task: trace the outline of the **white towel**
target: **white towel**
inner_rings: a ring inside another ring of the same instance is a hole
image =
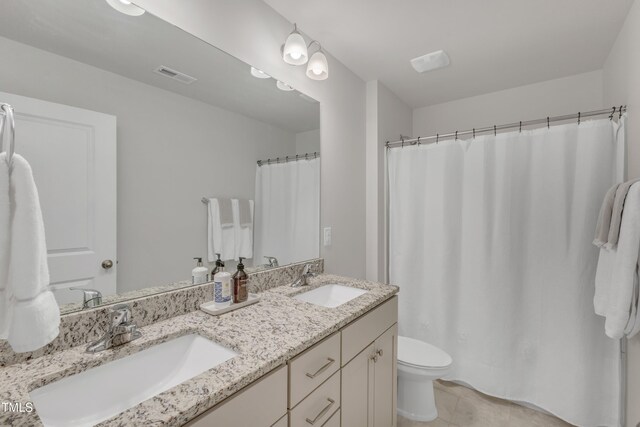
[[[208,227],[207,231],[208,249],[208,262],[214,262],[217,258],[216,254],[220,254],[222,260],[230,260],[236,258],[236,230],[234,226],[226,226],[221,223],[221,208],[220,201],[216,198],[210,198],[208,205]]]
[[[11,306],[12,312],[8,327],[8,341],[15,352],[24,352],[33,351],[51,342],[59,334],[60,313],[57,303],[49,287],[49,276],[44,225],[37,191],[30,166],[24,158],[15,153],[10,178],[10,253],[7,288],[12,294]]]
[[[593,242],[597,247],[601,247],[607,243],[611,223],[614,201],[617,190],[620,184],[616,184],[607,191],[599,213],[595,235]]]
[[[232,199],[232,207],[233,211],[236,242],[236,252],[235,260],[240,257],[248,259],[253,258],[253,232],[254,210],[254,200],[246,200]]]
[[[10,242],[10,212],[9,189],[9,169],[6,160],[6,153],[0,153],[0,339],[6,339],[8,336],[8,331],[10,315],[11,299],[10,290],[7,283],[8,279],[9,248]]]
[[[637,305],[638,268],[640,252],[640,183],[634,183],[627,193],[621,220],[620,232],[617,247],[611,250],[601,249],[596,278],[596,297],[594,297],[594,306],[597,313],[606,317],[605,326],[605,333],[612,338],[621,338],[625,333],[629,334],[637,332],[640,328],[637,324]]]

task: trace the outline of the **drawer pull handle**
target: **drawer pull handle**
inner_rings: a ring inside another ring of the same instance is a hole
[[[331,366],[335,361],[335,360],[331,358],[327,358],[327,363],[318,369],[314,374],[306,373],[306,376],[312,379],[313,379]]]
[[[383,351],[384,350],[380,349],[376,351],[377,355],[381,357],[383,356]]]
[[[326,398],[329,403],[325,408],[323,408],[321,412],[312,420],[308,418],[306,418],[306,422],[312,425],[313,425],[327,413],[334,404],[335,402],[336,401],[330,398]]]

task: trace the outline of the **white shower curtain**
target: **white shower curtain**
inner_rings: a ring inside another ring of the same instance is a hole
[[[429,342],[449,352],[455,361],[448,379],[462,381],[487,394],[535,405],[579,426],[619,426],[620,368],[619,341],[606,338],[602,318],[594,314],[593,301],[597,248],[591,244],[601,201],[608,188],[620,179],[624,131],[614,122],[604,119],[518,132],[478,137],[472,140],[390,149],[388,155],[390,223],[389,281],[400,286],[399,333]]]
[[[257,166],[256,177],[255,230],[255,264],[264,263],[264,256],[275,256],[282,265],[298,261],[317,258],[319,254],[320,177],[320,159],[303,160],[267,165]]]

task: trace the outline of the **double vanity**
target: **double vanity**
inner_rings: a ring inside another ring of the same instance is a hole
[[[198,310],[140,327],[141,337],[126,344],[94,353],[87,353],[85,344],[0,368],[0,400],[15,402],[33,402],[36,411],[0,412],[0,425],[91,426],[148,425],[229,426],[395,426],[396,393],[397,287],[323,274],[308,280],[308,286],[293,287],[288,283],[273,283],[261,291],[259,303],[215,317]]]

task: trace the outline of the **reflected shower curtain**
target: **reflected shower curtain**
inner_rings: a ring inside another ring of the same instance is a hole
[[[478,137],[472,140],[390,149],[388,154],[390,234],[389,260],[390,282],[399,285],[399,334],[423,340],[445,349],[454,359],[453,369],[447,379],[463,382],[487,394],[536,405],[574,424],[585,426],[619,426],[620,378],[619,341],[604,336],[604,319],[593,313],[594,280],[598,251],[591,243],[603,194],[620,178],[624,128],[606,119],[533,130]]]
[[[320,176],[320,158],[310,160],[301,160],[275,164],[258,166],[256,173],[255,230],[254,229],[255,249],[254,261],[256,265],[265,262],[264,256],[275,256],[281,265],[319,257]]]

